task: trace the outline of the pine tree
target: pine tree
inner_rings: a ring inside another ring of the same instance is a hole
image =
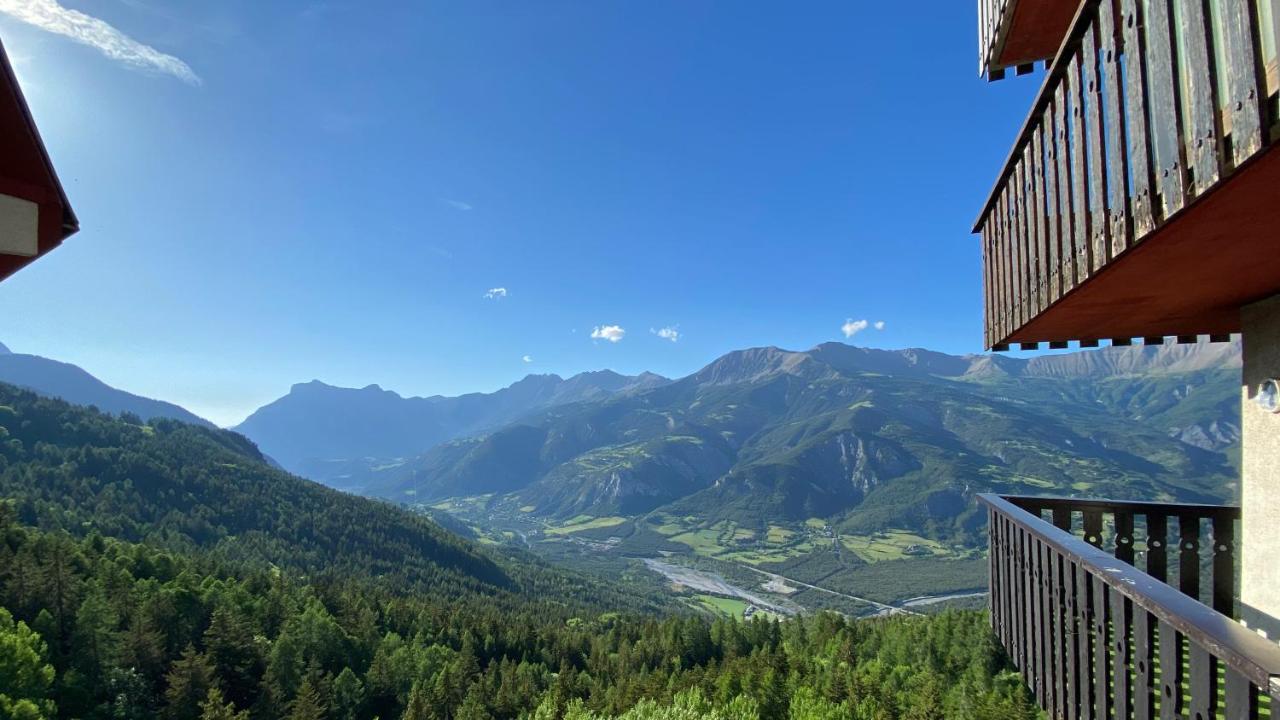
[[[410,692],[401,720],[437,720],[437,715],[433,710],[434,706],[429,698],[426,690],[420,682],[415,682]]]
[[[258,677],[261,673],[261,659],[248,623],[237,612],[221,605],[214,612],[204,636],[206,651],[214,667],[222,692],[237,706],[248,707],[259,693]]]
[[[325,720],[326,708],[321,694],[312,682],[311,677],[305,677],[300,685],[296,696],[289,705],[287,719],[292,720]]]
[[[197,652],[192,646],[188,646],[183,652],[179,659],[174,661],[166,678],[167,686],[165,693],[165,717],[169,720],[199,720],[201,713],[201,703],[207,699],[209,692],[215,685],[214,670],[205,656]]]
[[[210,689],[205,701],[200,704],[201,714],[199,720],[249,720],[249,715],[247,711],[238,711],[233,703],[226,702],[221,692],[216,687]]]
[[[366,698],[365,689],[363,684],[350,667],[345,667],[333,682],[333,715],[335,720],[357,720],[364,706]]]

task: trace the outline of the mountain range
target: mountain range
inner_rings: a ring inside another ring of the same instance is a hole
[[[945,537],[967,533],[979,522],[969,498],[975,491],[1046,492],[1212,501],[1232,497],[1237,473],[1240,346],[1236,343],[1117,347],[1022,359],[1004,355],[951,355],[922,349],[880,350],[827,342],[804,352],[768,347],[730,352],[687,377],[671,380],[649,373],[629,377],[606,370],[570,376],[532,375],[495,393],[407,398],[379,387],[341,388],[314,381],[298,385],[233,428],[290,471],[341,489],[400,502],[427,504],[450,498],[484,496],[548,519],[654,513],[696,517],[708,525],[727,518],[751,526],[820,516],[848,533],[903,526]],[[110,412],[212,425],[175,405],[113,389],[74,365],[1,350],[0,381]]]
[[[374,386],[357,391],[307,383],[252,416],[237,429],[297,471],[338,487],[399,502],[430,503],[449,498],[487,496],[490,503],[508,502],[535,516],[561,520],[584,514],[696,516],[708,525],[726,519],[749,526],[819,517],[851,533],[906,527],[944,537],[964,535],[981,523],[970,496],[984,490],[1216,501],[1234,494],[1238,440],[1239,345],[1217,344],[1118,347],[1023,359],[999,355],[956,356],[921,349],[881,350],[829,343],[801,352],[768,347],[731,352],[683,379],[597,373],[568,379],[534,375],[498,393],[457,398],[403,398]]]
[[[35,355],[12,352],[0,343],[0,381],[31,390],[44,396],[60,398],[75,404],[96,407],[102,411],[117,414],[128,412],[138,416],[145,421],[155,418],[168,418],[213,428],[212,423],[177,405],[140,396],[111,387],[78,366]]]

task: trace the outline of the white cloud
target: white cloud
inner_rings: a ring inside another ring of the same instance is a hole
[[[650,332],[663,339],[669,340],[674,343],[678,341],[680,334],[677,327],[669,326],[658,329],[651,328]]]
[[[525,363],[532,363],[533,359],[531,355],[522,355],[522,361]]]
[[[135,40],[99,18],[63,6],[56,0],[0,0],[0,12],[45,31],[64,36],[82,44],[95,48],[107,57],[135,68],[168,74],[194,86],[202,85],[202,80],[184,61]]]
[[[468,203],[459,200],[446,198],[440,198],[440,201],[460,211],[469,211],[473,210],[473,206]],[[1,3],[4,0],[0,0]]]
[[[846,338],[851,338],[859,332],[867,328],[869,324],[865,319],[859,320],[847,319],[845,323],[840,327]]]
[[[488,290],[483,297],[486,299],[498,300],[508,297],[508,290],[504,287],[496,287]]]
[[[612,343],[616,343],[622,340],[625,334],[625,330],[621,326],[615,325],[607,325],[594,327],[591,334],[591,339],[601,339],[606,340]]]
[[[882,321],[876,321],[873,326],[878,331],[884,330],[886,325],[885,321],[881,320]]]

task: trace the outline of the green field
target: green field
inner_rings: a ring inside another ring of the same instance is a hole
[[[909,532],[900,530],[892,530],[868,536],[841,536],[840,541],[844,548],[854,553],[869,564],[889,560],[899,560],[914,557],[955,557],[956,553],[945,545]]]
[[[580,515],[573,518],[559,526],[545,528],[545,534],[550,536],[567,534],[594,529],[612,527],[628,522],[626,518],[615,516],[595,517],[584,515]]]

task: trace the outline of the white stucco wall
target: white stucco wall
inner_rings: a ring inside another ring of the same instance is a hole
[[[1280,295],[1243,308],[1243,348],[1242,419],[1243,437],[1242,498],[1243,524],[1240,551],[1242,555],[1241,602],[1242,620],[1280,641],[1280,545],[1280,415],[1265,410],[1254,401],[1260,384],[1268,378],[1280,378]]]

